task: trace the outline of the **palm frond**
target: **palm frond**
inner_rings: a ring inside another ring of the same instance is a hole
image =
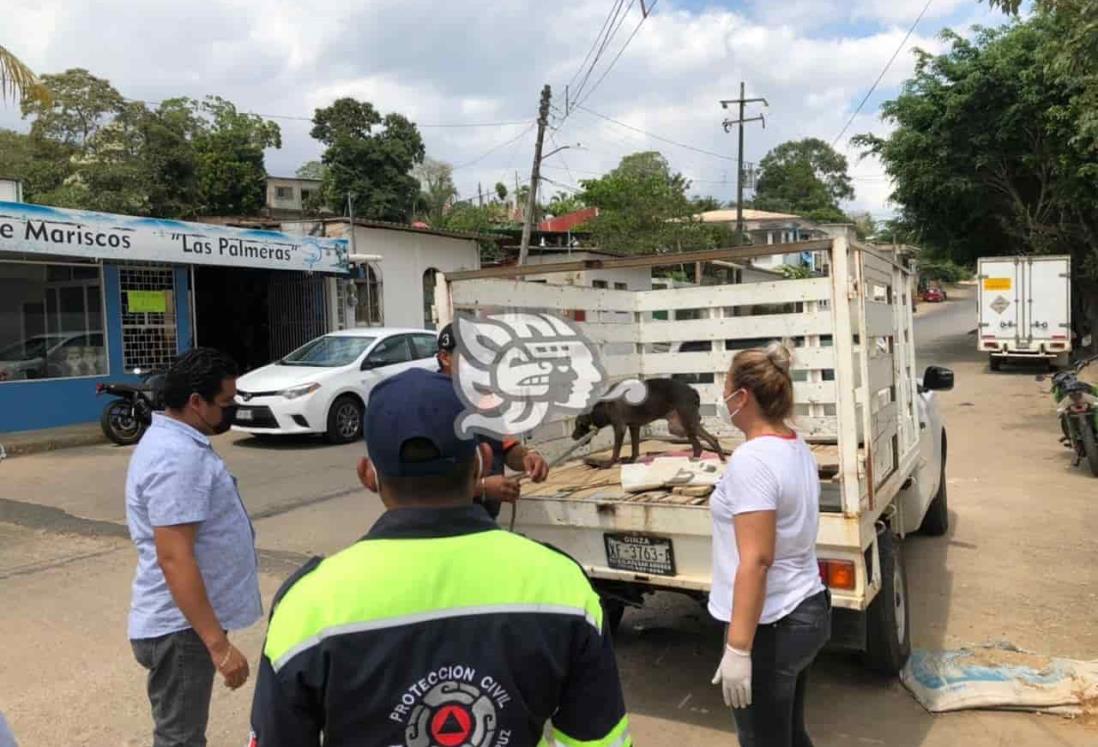
[[[0,45],[0,100],[5,100],[10,97],[13,102],[17,102],[22,98],[28,98],[48,104],[51,97],[48,90],[29,67],[22,62],[12,53],[4,47]]]

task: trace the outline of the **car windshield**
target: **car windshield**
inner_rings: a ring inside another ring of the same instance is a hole
[[[31,360],[45,357],[49,346],[60,341],[61,337],[38,336],[15,343],[0,349],[0,360],[15,361]]]
[[[282,365],[326,367],[338,367],[351,364],[375,341],[374,337],[328,335],[314,339],[277,362]]]

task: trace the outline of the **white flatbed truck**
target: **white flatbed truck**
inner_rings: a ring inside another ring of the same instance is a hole
[[[1046,360],[1052,365],[1065,367],[1069,364],[1072,347],[1071,324],[1071,256],[1041,256],[985,257],[978,259],[978,350],[989,353],[989,367],[998,371],[1003,361],[1013,360]]]
[[[733,351],[778,338],[794,340],[795,426],[820,457],[821,517],[817,549],[823,578],[831,589],[834,607],[832,644],[863,651],[867,665],[881,672],[896,673],[908,658],[911,641],[907,584],[900,539],[914,530],[942,535],[949,527],[945,476],[946,436],[932,390],[952,387],[952,372],[932,366],[921,380],[916,371],[910,272],[884,251],[856,244],[845,234],[832,239],[791,244],[484,269],[448,275],[439,312],[443,324],[455,313],[483,315],[508,311],[549,312],[574,319],[585,335],[601,347],[603,364],[610,379],[680,376],[699,391],[706,428],[731,444],[736,435],[714,416]],[[603,596],[610,621],[620,622],[625,605],[639,606],[651,591],[676,591],[706,600],[711,584],[711,521],[706,497],[673,488],[630,494],[621,488],[619,468],[595,469],[578,457],[555,468],[544,484],[525,484],[517,509],[516,531],[558,547],[581,563]],[[683,287],[660,290],[625,290],[567,285],[586,273],[712,263],[731,268],[755,256],[815,252],[829,274],[812,278]],[[549,459],[571,446],[572,421],[543,423],[531,437]],[[675,449],[655,426],[644,443],[645,452]],[[688,346],[693,352],[676,352],[684,340],[709,342]]]

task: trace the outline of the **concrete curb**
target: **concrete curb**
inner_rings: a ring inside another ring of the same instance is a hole
[[[63,449],[107,443],[108,441],[98,424],[82,424],[80,425],[49,429],[8,433],[0,433],[0,446],[9,458]]]

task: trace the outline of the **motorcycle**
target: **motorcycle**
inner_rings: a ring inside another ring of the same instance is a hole
[[[101,383],[96,385],[97,395],[107,394],[116,397],[105,406],[100,416],[100,425],[105,435],[114,443],[123,446],[137,443],[152,421],[152,413],[165,410],[161,392],[162,374],[150,372],[143,375],[141,385],[125,383]]]
[[[1057,413],[1060,419],[1063,435],[1061,442],[1074,451],[1073,466],[1078,466],[1085,458],[1093,475],[1098,477],[1098,386],[1079,380],[1079,373],[1091,363],[1098,359],[1098,355],[1080,361],[1070,368],[1053,375],[1051,392],[1057,405]],[[1038,380],[1042,381],[1046,378],[1039,375]]]

